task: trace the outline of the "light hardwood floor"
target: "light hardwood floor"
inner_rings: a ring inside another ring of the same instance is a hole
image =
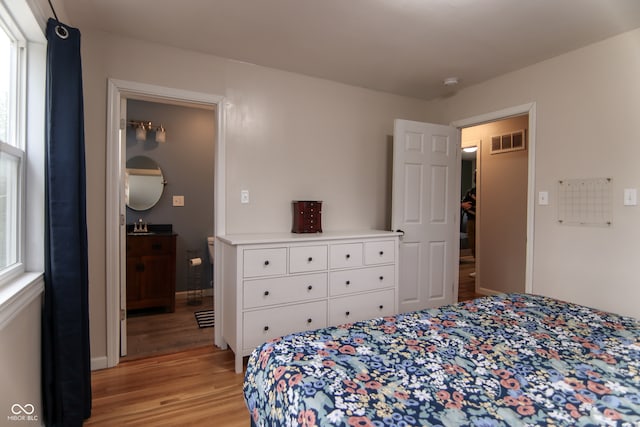
[[[462,251],[460,255],[459,274],[458,301],[463,301],[483,296],[475,292],[475,278],[469,276],[470,273],[475,271],[475,261],[473,257],[470,253],[470,251]]]
[[[92,427],[130,426],[204,426],[245,427],[250,425],[249,415],[244,403],[242,392],[243,375],[234,373],[234,356],[230,350],[221,350],[211,345],[203,347],[157,356],[125,361],[115,368],[93,372],[92,377],[93,405],[92,416],[84,425]],[[463,254],[460,264],[460,276],[459,301],[482,296],[475,293],[475,280],[467,275],[476,268],[473,258]],[[207,333],[213,333],[213,328],[207,328]]]
[[[213,296],[203,297],[201,303],[197,305],[189,305],[186,292],[176,293],[175,312],[171,313],[166,313],[162,311],[146,310],[128,314],[127,325],[127,340],[128,354],[121,361],[133,360],[138,358],[175,352],[213,344],[213,328],[198,328],[194,312],[213,308]]]
[[[243,374],[234,374],[234,362],[233,353],[209,346],[176,353],[125,362],[114,368],[93,372],[92,377],[93,407],[91,418],[83,425],[94,427],[131,426],[152,426],[156,427],[183,426],[204,426],[245,427],[250,425],[249,415],[242,396]]]

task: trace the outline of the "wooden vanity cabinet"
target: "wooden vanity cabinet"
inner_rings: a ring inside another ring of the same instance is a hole
[[[143,235],[127,234],[126,271],[127,309],[131,310],[162,307],[169,312],[175,312],[176,253],[176,234],[159,234]]]

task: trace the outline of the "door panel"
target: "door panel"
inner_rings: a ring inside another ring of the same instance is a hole
[[[394,125],[394,148],[392,222],[393,228],[403,230],[405,235],[400,240],[399,282],[399,311],[408,311],[434,307],[453,302],[455,279],[454,263],[456,246],[456,223],[459,210],[456,181],[459,156],[459,132],[453,127],[402,120],[395,120]]]

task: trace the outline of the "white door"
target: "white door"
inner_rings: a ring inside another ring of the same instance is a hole
[[[125,186],[124,177],[120,176],[119,181],[120,215],[120,228],[119,232],[120,248],[119,254],[120,260],[120,357],[127,356],[127,342],[126,289],[126,213]],[[127,99],[123,97],[120,102],[120,118],[119,141],[120,152],[119,158],[121,165],[125,164],[126,152]],[[124,165],[120,170],[125,171]]]
[[[459,134],[458,129],[446,126],[397,119],[394,123],[394,143],[392,209],[392,226],[394,230],[402,230],[405,234],[400,238],[399,269],[399,311],[404,312],[439,306],[453,302],[457,280],[456,255],[459,243],[456,227],[459,214]]]

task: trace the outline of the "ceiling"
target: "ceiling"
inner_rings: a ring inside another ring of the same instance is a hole
[[[635,28],[640,27],[640,0],[181,0],[58,0],[74,26],[82,30],[99,30],[162,44],[391,93],[423,99],[431,99],[450,95],[455,91]],[[442,84],[446,77],[457,77],[460,84],[448,87]]]

